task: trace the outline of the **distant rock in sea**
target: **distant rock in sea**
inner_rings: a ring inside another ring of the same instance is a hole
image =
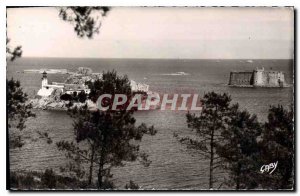
[[[159,75],[173,76],[182,76],[191,75],[189,73],[183,72],[174,72],[176,73],[171,73],[161,74]]]
[[[27,69],[29,70],[24,70],[24,73],[40,73],[47,72],[49,74],[66,74],[68,73],[67,69]]]

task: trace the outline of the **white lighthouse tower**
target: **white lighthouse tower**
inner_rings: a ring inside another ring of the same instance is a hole
[[[52,85],[48,85],[47,73],[44,71],[42,74],[42,88],[40,89],[39,90],[37,94],[38,95],[42,97],[46,97],[50,96],[53,90],[53,88],[49,87]]]
[[[42,78],[42,88],[46,88],[44,87],[48,85],[47,74],[44,70]]]

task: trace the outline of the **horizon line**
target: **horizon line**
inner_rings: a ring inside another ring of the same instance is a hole
[[[150,57],[146,58],[137,57],[139,58],[123,57],[125,58],[121,57],[52,57],[30,56],[23,56],[19,58],[49,58],[74,59],[133,59],[158,60],[294,60],[294,58],[148,58]]]

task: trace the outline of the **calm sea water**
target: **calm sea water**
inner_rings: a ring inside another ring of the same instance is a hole
[[[8,64],[7,69],[7,78],[13,77],[21,81],[23,87],[30,97],[34,96],[41,86],[41,75],[32,73],[21,73],[27,69],[67,69],[74,72],[79,67],[89,67],[95,72],[100,72],[115,69],[120,75],[127,74],[130,79],[150,85],[150,90],[162,93],[198,93],[201,97],[205,92],[214,91],[220,93],[226,92],[231,95],[233,103],[238,102],[241,108],[246,109],[251,113],[256,114],[261,122],[266,120],[269,106],[279,104],[289,108],[293,103],[293,88],[239,88],[227,87],[230,70],[252,70],[257,67],[263,67],[268,70],[279,70],[284,72],[288,84],[293,84],[293,60],[253,60],[253,63],[249,63],[245,60],[185,60],[113,59],[73,59],[51,58],[22,58]],[[147,152],[152,163],[149,167],[144,167],[138,163],[127,163],[125,167],[113,169],[115,185],[123,187],[130,179],[146,189],[208,189],[208,162],[195,152],[178,143],[173,137],[173,133],[189,134],[185,120],[185,112],[165,111],[155,110],[157,111],[141,111],[135,114],[138,124],[144,122],[150,125],[154,125],[158,132],[154,137],[145,136],[141,144],[141,150]],[[59,167],[66,163],[64,155],[57,151],[54,145],[56,142],[64,139],[69,140],[73,137],[72,120],[62,111],[46,111],[36,110],[37,117],[26,122],[27,127],[24,131],[25,145],[22,149],[10,150],[10,170],[27,170],[42,171],[49,167],[59,171]],[[39,138],[37,131],[47,131],[54,142],[51,146]],[[68,75],[54,74],[48,74],[48,81],[64,81]],[[189,75],[173,75],[177,72],[184,72]],[[219,175],[217,180],[222,181],[224,175]]]

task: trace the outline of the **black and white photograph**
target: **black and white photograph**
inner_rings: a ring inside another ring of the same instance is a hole
[[[98,6],[32,6],[26,7],[6,6],[6,189],[12,191],[64,190],[97,191],[292,191],[296,190],[295,119],[295,7],[289,6],[262,7],[198,6]]]

